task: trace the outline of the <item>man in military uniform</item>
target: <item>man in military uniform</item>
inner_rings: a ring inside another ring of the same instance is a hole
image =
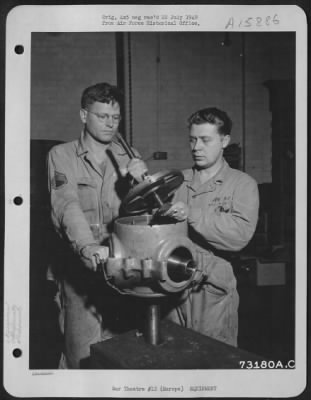
[[[259,201],[258,188],[255,180],[245,173],[231,168],[223,158],[223,151],[229,145],[232,122],[226,113],[216,108],[207,108],[195,112],[189,119],[189,137],[194,166],[184,171],[185,181],[176,193],[173,205],[166,214],[180,221],[187,219],[189,227],[189,234],[195,246],[197,264],[207,277],[205,281],[184,293],[183,299],[180,305],[171,312],[170,316],[174,321],[199,332],[229,344],[237,346],[238,323],[238,307],[239,299],[236,287],[236,281],[230,261],[230,252],[237,252],[247,245],[254,233],[257,224]]]
[[[103,281],[96,272],[98,261],[108,256],[108,247],[104,244],[110,233],[113,220],[119,216],[121,200],[129,188],[129,178],[139,181],[147,169],[136,151],[137,157],[131,160],[119,142],[117,136],[121,115],[122,96],[118,88],[107,83],[99,83],[84,90],[81,100],[80,118],[83,124],[83,130],[79,139],[74,141],[55,146],[48,155],[49,188],[51,199],[51,215],[54,226],[65,243],[65,252],[61,254],[63,267],[58,268],[57,278],[60,289],[60,320],[65,340],[65,346],[59,368],[81,368],[81,362],[89,356],[90,345],[111,336],[121,323],[120,314],[125,302],[120,305],[114,293],[110,293]]]

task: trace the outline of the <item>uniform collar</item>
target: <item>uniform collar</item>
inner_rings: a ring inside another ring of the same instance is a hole
[[[122,146],[116,137],[113,137],[113,138],[110,144],[107,149],[111,150],[114,154],[121,155],[125,155],[126,153]],[[77,148],[77,154],[79,157],[88,153],[89,152],[89,148],[87,146],[85,142],[84,136],[84,132],[82,131],[79,138]]]
[[[186,171],[184,180],[187,186],[195,192],[202,192],[211,191],[215,190],[216,186],[222,184],[228,171],[229,167],[228,163],[223,158],[223,164],[220,169],[216,174],[216,175],[203,184],[199,184],[199,175],[197,170],[194,165],[194,167]]]

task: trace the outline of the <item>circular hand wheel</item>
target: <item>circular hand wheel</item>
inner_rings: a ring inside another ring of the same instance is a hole
[[[182,183],[184,179],[182,172],[177,170],[173,170],[169,171],[162,171],[146,177],[143,182],[138,184],[130,190],[128,194],[123,200],[122,205],[125,211],[130,214],[139,214],[154,209],[159,209],[164,206],[164,205]]]

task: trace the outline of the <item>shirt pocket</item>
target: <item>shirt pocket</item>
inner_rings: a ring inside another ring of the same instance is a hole
[[[233,202],[231,198],[225,198],[222,203],[221,206],[221,211],[226,213],[230,212],[231,214],[232,210],[233,204],[232,205]]]
[[[95,180],[91,178],[86,177],[82,177],[77,179],[78,194],[80,205],[82,210],[86,216],[89,223],[94,223],[98,222],[98,205],[97,186]]]
[[[232,200],[230,199],[224,199],[223,201],[218,204],[215,208],[215,211],[216,215],[220,215],[222,213],[232,213],[232,207],[233,209]]]

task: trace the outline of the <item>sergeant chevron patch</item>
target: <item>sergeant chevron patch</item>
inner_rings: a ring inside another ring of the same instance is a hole
[[[62,173],[55,171],[54,174],[54,176],[52,180],[52,185],[53,189],[58,189],[62,187],[63,186],[68,183],[68,181],[66,175]]]

